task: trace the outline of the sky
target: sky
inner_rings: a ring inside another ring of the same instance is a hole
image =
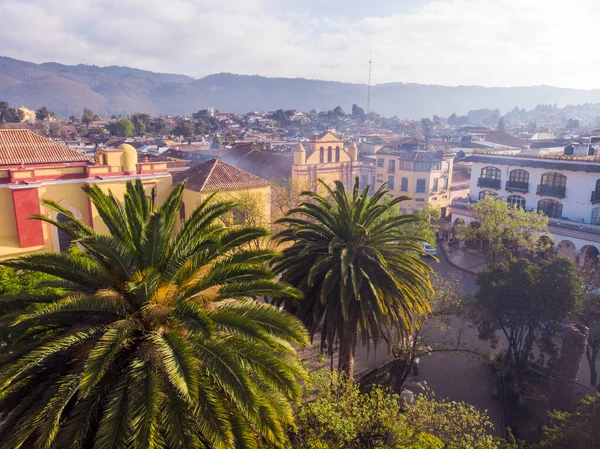
[[[119,65],[199,77],[221,72],[267,76],[296,77],[363,83],[368,80],[368,59],[372,56],[372,83],[403,82],[449,85],[512,86],[541,84],[585,89],[600,88],[600,63],[597,28],[600,18],[600,0],[205,0],[0,0],[0,55],[39,63],[50,61],[71,64]]]

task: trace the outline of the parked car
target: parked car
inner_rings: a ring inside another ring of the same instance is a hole
[[[425,242],[423,244],[423,250],[426,256],[437,256],[437,249],[435,246]]]

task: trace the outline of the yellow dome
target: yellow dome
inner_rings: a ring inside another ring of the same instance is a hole
[[[138,154],[136,149],[132,146],[128,144],[123,144],[118,147],[119,150],[123,151],[121,158],[121,164],[123,167],[123,171],[127,172],[131,172],[136,173],[136,165],[138,162]]]

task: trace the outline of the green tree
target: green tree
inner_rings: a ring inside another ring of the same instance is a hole
[[[268,234],[264,227],[224,227],[219,218],[233,209],[235,203],[214,201],[214,194],[201,202],[177,231],[176,225],[185,185],[176,186],[162,205],[157,207],[155,189],[148,195],[140,180],[128,183],[123,202],[93,184],[83,187],[109,231],[108,235],[98,234],[56,203],[44,200],[45,206],[68,217],[66,224],[41,215],[36,217],[64,230],[79,243],[71,252],[37,254],[3,263],[13,268],[36,271],[59,277],[68,288],[68,295],[55,303],[21,314],[10,322],[12,331],[26,336],[45,334],[37,344],[16,346],[0,362],[0,408],[3,412],[0,433],[0,447],[121,448],[256,448],[271,444],[282,448],[290,445],[285,429],[294,423],[291,401],[302,395],[297,379],[305,374],[290,344],[302,346],[307,342],[307,332],[297,319],[266,304],[247,299],[260,296],[297,297],[300,292],[274,279],[273,273],[264,266],[276,253],[269,249],[249,249],[249,243]]]
[[[551,261],[539,260],[534,264],[523,258],[510,263],[490,267],[478,275],[477,283],[479,287],[474,300],[472,317],[482,339],[497,345],[499,331],[505,336],[508,342],[508,358],[513,361],[520,382],[525,371],[527,362],[532,358],[532,351],[535,344],[542,354],[556,355],[556,349],[552,339],[561,323],[572,313],[578,309],[581,303],[583,283],[573,263],[568,258],[560,257]]]
[[[578,311],[577,315],[581,323],[589,329],[590,333],[586,350],[586,358],[590,371],[590,384],[592,388],[596,388],[598,384],[598,371],[596,366],[600,349],[600,265],[596,263],[587,264],[581,269],[581,273],[584,283],[583,299],[581,307]]]
[[[297,410],[298,427],[292,438],[292,446],[296,449],[418,449],[499,449],[505,447],[502,441],[489,435],[493,427],[487,414],[466,403],[443,400],[436,400],[433,396],[417,395],[413,405],[405,405],[400,397],[377,385],[365,393],[361,392],[357,383],[343,374],[319,371],[311,373],[310,380],[305,386],[305,401]]]
[[[424,136],[426,143],[426,149],[428,149],[428,142],[433,133],[433,125],[432,121],[428,118],[422,118],[420,122],[420,126],[423,137]]]
[[[462,239],[479,244],[485,255],[487,263],[491,265],[501,261],[517,257],[521,253],[536,254],[545,251],[552,240],[540,238],[544,236],[549,236],[548,229],[548,218],[544,214],[533,211],[528,211],[496,199],[492,196],[488,196],[471,206],[474,213],[474,222],[458,227],[458,235]]]
[[[543,429],[545,434],[540,444],[541,449],[597,449],[600,436],[600,393],[593,396],[588,396],[582,400],[576,409],[572,412],[555,411],[551,413],[551,423]]]
[[[447,123],[452,126],[456,126],[457,125],[458,117],[456,113],[452,113],[449,117],[448,116]]]
[[[151,118],[149,114],[145,113],[136,113],[131,115],[130,119],[134,126],[135,134],[141,136],[145,134],[146,130],[150,124]]]
[[[194,125],[187,121],[181,121],[173,130],[173,134],[177,135],[178,136],[182,136],[187,139],[191,138],[194,135],[195,129]]]
[[[363,117],[365,116],[365,112],[363,108],[359,107],[357,104],[353,104],[352,107],[352,116],[357,117]]]
[[[333,109],[333,114],[337,117],[341,117],[345,115],[345,114],[343,110],[340,106],[338,106]]]
[[[421,238],[404,232],[403,227],[420,219],[414,215],[400,215],[397,205],[407,197],[398,197],[388,201],[383,201],[388,192],[383,185],[370,197],[368,185],[360,192],[358,177],[351,192],[346,192],[342,182],[336,181],[333,189],[320,180],[325,196],[312,191],[303,192],[302,196],[308,200],[286,213],[286,217],[276,222],[287,227],[275,236],[279,243],[286,247],[281,258],[275,261],[274,270],[285,281],[304,291],[305,299],[288,301],[286,305],[297,313],[312,335],[321,327],[321,350],[326,347],[333,364],[333,348],[339,343],[338,369],[352,375],[354,368],[354,351],[360,337],[364,345],[377,345],[384,335],[389,339],[394,331],[405,336],[429,309],[428,298],[432,292],[429,277],[431,269],[419,256],[422,250]]]
[[[108,127],[111,134],[120,137],[130,137],[134,135],[135,129],[134,125],[130,119],[124,118],[125,119],[120,119],[110,123]]]
[[[500,118],[498,122],[497,129],[499,131],[506,131],[505,123],[504,118]]]
[[[3,101],[0,104],[0,123],[18,123],[23,120],[24,116],[23,112],[19,109],[11,108],[7,102]]]
[[[211,149],[219,149],[221,146],[221,139],[219,135],[217,134],[215,134],[211,145]]]
[[[55,116],[54,112],[49,111],[46,106],[44,106],[36,111],[36,119],[39,120],[47,120]]]
[[[92,110],[86,107],[85,107],[82,114],[81,122],[86,125],[86,127],[89,131],[89,126],[92,122],[100,119],[100,117],[95,114],[94,114]]]

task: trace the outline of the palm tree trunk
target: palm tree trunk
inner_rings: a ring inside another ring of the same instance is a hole
[[[355,343],[353,333],[349,332],[347,326],[346,328],[342,327],[339,337],[338,372],[344,372],[349,378],[353,377],[355,361],[354,357],[355,353]]]

